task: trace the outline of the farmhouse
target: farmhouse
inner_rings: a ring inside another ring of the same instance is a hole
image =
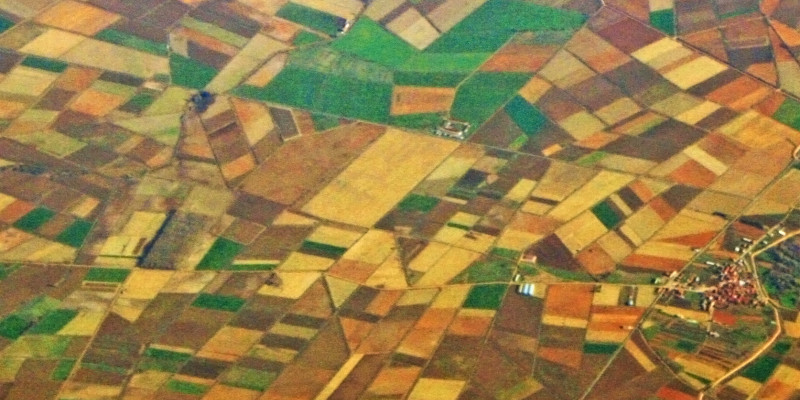
[[[470,129],[470,124],[465,122],[458,121],[450,119],[443,119],[443,120],[436,129],[435,132],[438,135],[457,139],[462,140],[466,138],[466,132]]]

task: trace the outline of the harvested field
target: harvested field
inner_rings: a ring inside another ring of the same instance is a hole
[[[324,135],[306,137],[292,141],[283,146],[269,159],[252,172],[245,180],[242,185],[243,190],[282,204],[296,204],[318,190],[319,185],[324,184],[361,153],[361,151],[384,132],[384,128],[372,125],[358,125],[350,127],[342,127],[331,130]]]
[[[411,86],[395,86],[392,98],[391,115],[399,115],[423,113],[427,113],[448,112],[455,97],[455,89],[449,88],[423,87]]]
[[[457,147],[457,143],[429,137],[417,136],[397,130],[390,129],[315,197],[303,207],[304,211],[325,218],[364,227],[371,227],[394,206]],[[352,187],[360,188],[358,192],[351,192]],[[362,210],[356,214],[351,210]]]

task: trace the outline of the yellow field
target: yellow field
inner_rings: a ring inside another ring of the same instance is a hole
[[[353,230],[342,229],[327,225],[321,225],[306,239],[315,242],[327,244],[340,247],[348,248],[354,244],[363,234],[362,232]]]
[[[627,341],[624,346],[629,353],[646,371],[650,372],[656,369],[657,367],[649,357],[632,341]]]
[[[390,128],[385,134],[374,143],[336,178],[303,207],[303,211],[327,219],[365,227],[371,227],[390,210],[418,183],[449,155],[458,146],[457,142],[426,136],[414,135]]]
[[[560,51],[552,58],[547,63],[541,70],[539,74],[560,88],[564,88],[583,81],[595,75],[587,66],[574,56],[569,53],[564,51]]]
[[[439,32],[432,26],[430,22],[419,13],[416,9],[412,7],[402,14],[387,24],[387,28],[418,49],[423,49],[429,45],[440,36]]]
[[[637,103],[626,97],[617,100],[610,104],[598,110],[595,114],[607,124],[614,124],[627,118],[632,116],[641,110]]]
[[[666,38],[659,40],[637,50],[631,54],[633,57],[646,64],[647,64],[661,56],[677,50],[683,47],[680,43],[670,38]]]
[[[283,263],[279,266],[279,270],[284,271],[325,271],[336,261],[329,258],[296,252],[292,252]]]
[[[531,194],[531,196],[539,197],[557,201],[562,201],[574,191],[588,182],[596,173],[594,170],[575,166],[566,163],[554,161]]]
[[[105,311],[79,311],[78,315],[73,319],[58,332],[59,335],[72,336],[92,336],[100,325],[105,316]]]
[[[762,386],[762,384],[747,378],[741,376],[737,376],[729,382],[728,381],[727,385],[732,387],[743,393],[750,395],[750,396],[755,395]]]
[[[243,49],[234,56],[231,60],[207,86],[207,90],[219,93],[225,92],[231,89],[241,82],[261,65],[265,61],[278,52],[285,49],[286,45],[276,40],[260,34],[256,34],[247,44]]]
[[[562,221],[567,221],[584,211],[629,183],[635,178],[631,175],[608,171],[601,171],[587,183],[550,211],[549,216]]]
[[[695,107],[684,112],[676,117],[676,119],[687,124],[692,125],[697,123],[714,112],[718,110],[721,106],[713,102],[709,101],[705,101]]]
[[[293,3],[299,4],[325,12],[334,15],[347,19],[352,19],[358,14],[363,6],[363,3],[357,0],[292,0]]]
[[[167,293],[184,293],[186,294],[197,293],[217,276],[214,272],[209,271],[177,271],[160,291]]]
[[[427,272],[432,267],[447,253],[451,246],[445,244],[434,242],[430,242],[409,264],[409,268],[418,272]]]
[[[49,29],[19,49],[21,53],[32,54],[44,57],[55,58],[59,57],[85,39],[85,37],[72,33],[55,29]]]
[[[299,298],[321,275],[319,272],[285,272],[280,274],[283,281],[282,287],[278,288],[271,286],[265,285],[257,292],[262,295],[275,296],[293,299]]]
[[[389,232],[381,230],[371,230],[364,234],[351,248],[348,244],[349,250],[341,257],[346,259],[359,261],[371,264],[379,264],[385,261],[392,253],[395,243],[395,239],[393,234]]]
[[[646,206],[628,218],[621,230],[632,240],[637,244],[640,244],[648,239],[664,225],[664,222],[652,207]]]
[[[19,66],[6,75],[0,82],[0,91],[7,93],[35,96],[41,95],[55,80],[58,75],[54,73],[37,69]]]
[[[559,125],[573,137],[577,140],[581,140],[605,129],[606,125],[599,119],[593,115],[585,111],[580,111],[560,121],[559,120]]]
[[[710,380],[715,380],[723,376],[727,371],[717,366],[705,363],[689,355],[680,355],[674,360],[684,367],[684,371]]]
[[[447,192],[454,183],[469,170],[471,166],[481,158],[485,154],[482,147],[465,144],[457,149],[428,176],[418,187],[418,191],[431,195],[438,196],[445,196]]]
[[[442,32],[448,31],[450,29],[484,3],[487,0],[447,0],[427,15],[429,20]]]
[[[170,379],[173,374],[169,372],[151,370],[147,370],[133,375],[130,380],[128,385],[129,387],[146,389],[157,390]]]
[[[125,298],[138,299],[154,299],[160,291],[167,283],[171,278],[174,273],[173,271],[162,271],[154,270],[134,269],[123,286],[121,297]]]
[[[324,400],[329,398],[344,381],[363,358],[364,354],[353,354],[342,366],[325,387],[315,398],[315,400]]]
[[[377,286],[389,289],[404,289],[408,287],[403,267],[400,261],[399,256],[395,254],[387,258],[369,277],[364,284],[371,286]]]
[[[727,69],[725,65],[717,61],[705,56],[701,56],[679,67],[672,70],[664,75],[665,78],[684,90],[709,79]]]
[[[333,304],[337,307],[341,306],[358,287],[358,284],[342,279],[337,278],[326,274],[325,279]]]
[[[130,74],[142,78],[149,78],[156,74],[169,74],[169,63],[166,58],[135,50],[92,39],[86,39],[63,55],[62,59],[65,61],[106,70]]]
[[[247,351],[261,339],[263,332],[241,328],[226,326],[219,330],[200,350],[196,356],[201,357],[220,359],[228,361],[233,361],[244,355]]]
[[[459,248],[451,248],[433,267],[424,274],[416,284],[416,286],[436,286],[445,284],[455,277],[465,269],[482,254],[475,252]]]
[[[454,309],[460,307],[464,301],[471,287],[470,285],[452,285],[442,288],[440,293],[434,300],[430,308],[452,308]]]
[[[380,20],[402,4],[404,3],[404,0],[375,0],[370,2],[365,11],[364,15],[375,21],[379,21]]]
[[[622,287],[617,285],[603,285],[601,291],[595,292],[593,297],[592,304],[598,306],[615,306],[617,305]]]
[[[572,253],[575,254],[599,238],[608,231],[607,229],[593,213],[587,211],[556,230],[555,233]]]
[[[35,21],[41,24],[52,26],[79,33],[91,36],[117,21],[120,17],[117,15],[85,3],[69,0],[64,0],[35,18]]]
[[[456,400],[467,382],[463,381],[425,378],[421,378],[414,387],[407,400]]]

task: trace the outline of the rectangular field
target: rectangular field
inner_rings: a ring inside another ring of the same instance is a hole
[[[303,207],[304,211],[323,218],[369,228],[374,224],[404,198],[406,194],[435,168],[458,146],[457,142],[444,140],[432,137],[409,134],[396,129],[390,129],[373,144],[356,160],[308,203]]]

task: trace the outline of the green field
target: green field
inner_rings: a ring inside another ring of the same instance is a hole
[[[435,87],[456,87],[469,75],[464,73],[433,72],[399,71],[394,74],[394,84],[401,86],[412,86]]]
[[[266,271],[275,269],[279,264],[233,264],[225,268],[225,270],[236,271]]]
[[[21,65],[42,70],[59,73],[63,72],[67,68],[68,64],[60,61],[41,57],[33,56],[28,56],[22,61]]]
[[[189,360],[192,356],[191,354],[161,349],[151,347],[146,350],[144,354],[149,357],[156,359],[162,360],[179,361],[184,362]]]
[[[583,346],[583,352],[589,354],[603,354],[608,355],[612,354],[618,350],[620,346],[619,344],[613,343],[590,342],[586,342]]]
[[[454,119],[471,122],[475,128],[492,116],[497,109],[510,100],[519,89],[530,79],[530,75],[522,73],[496,73],[478,72],[462,83],[457,92],[451,112]]]
[[[262,391],[268,388],[277,376],[277,372],[263,371],[237,366],[235,366],[226,372],[226,373],[222,379],[222,382],[228,385],[258,391]]]
[[[423,113],[419,114],[412,114],[390,117],[389,124],[395,126],[421,130],[431,130],[442,121],[443,115],[435,113]]]
[[[143,91],[136,94],[123,105],[120,109],[122,111],[130,112],[138,114],[148,108],[156,99],[159,93],[150,91]]]
[[[169,61],[172,83],[181,86],[194,89],[203,89],[216,75],[218,71],[212,67],[190,58],[185,57],[175,53],[171,53]]]
[[[620,217],[616,214],[612,207],[606,202],[601,202],[594,206],[591,210],[594,215],[601,221],[606,228],[611,229],[617,225],[621,221]]]
[[[497,309],[501,305],[503,297],[509,285],[503,284],[492,284],[490,285],[477,285],[472,287],[463,306],[466,308],[489,309]]]
[[[2,33],[14,26],[14,22],[4,17],[0,16],[0,33]]]
[[[289,2],[287,3],[277,12],[277,16],[297,23],[315,30],[326,34],[330,36],[335,36],[339,30],[343,25],[343,20],[339,17],[335,16],[304,6]]]
[[[575,30],[582,26],[586,19],[585,15],[577,12],[557,9],[517,0],[489,0],[474,12],[429,46],[425,52],[494,52],[504,44],[517,32],[525,31]],[[492,21],[491,25],[485,22]]]
[[[348,77],[334,76],[329,76],[319,90],[312,109],[326,113],[377,122],[387,122],[390,109],[393,88],[390,84],[364,81]]]
[[[463,272],[453,279],[450,283],[474,283],[491,282],[510,281],[514,272],[515,264],[505,259],[489,258],[490,259],[476,261]]]
[[[167,43],[158,43],[121,31],[109,28],[102,31],[96,34],[94,38],[126,47],[161,56],[165,56],[168,55]]]
[[[30,325],[29,321],[20,317],[16,315],[11,315],[1,320],[0,321],[0,336],[9,339],[14,340],[20,337]]]
[[[58,309],[48,313],[34,326],[29,331],[30,334],[55,334],[71,321],[74,317],[78,315],[78,311],[70,309]]]
[[[770,356],[762,356],[744,369],[741,374],[742,376],[753,380],[762,383],[766,382],[780,362],[780,359]]]
[[[131,271],[127,269],[111,268],[91,268],[84,278],[84,281],[106,282],[113,283],[119,283],[124,282],[127,278]]]
[[[91,222],[82,219],[78,219],[58,235],[55,239],[57,241],[72,247],[80,247],[93,226]]]
[[[323,131],[334,128],[340,125],[339,117],[324,114],[316,113],[312,113],[312,120],[316,131]]]
[[[431,53],[421,52],[413,55],[407,59],[398,67],[398,71],[406,71],[436,73],[469,73],[475,70],[491,57],[492,53]]]
[[[521,252],[515,250],[498,247],[494,247],[489,251],[492,255],[503,258],[516,261],[520,256]]]
[[[401,211],[412,212],[416,211],[426,213],[430,211],[437,206],[440,200],[435,197],[416,194],[412,193],[407,196],[397,205],[397,209]]]
[[[313,253],[321,253],[330,257],[337,258],[344,254],[348,249],[346,248],[331,245],[307,240],[305,240],[301,246],[300,251],[305,251]]]
[[[208,391],[209,387],[205,385],[184,381],[172,379],[165,385],[168,390],[175,392],[187,394],[192,395],[203,395]]]
[[[665,33],[669,35],[675,35],[675,14],[673,9],[667,9],[663,10],[655,11],[650,13],[650,22],[652,26]]]
[[[219,237],[214,243],[197,266],[196,269],[201,270],[214,270],[227,269],[232,263],[237,254],[245,247],[242,244],[225,238]]]
[[[301,31],[294,39],[291,43],[295,46],[302,46],[318,42],[324,39],[318,35],[311,33],[307,31]]]
[[[330,47],[340,52],[353,55],[359,58],[392,68],[398,67],[417,54],[417,50],[408,43],[386,30],[376,22],[366,18],[361,18],[355,23],[347,34],[331,43]]]
[[[20,264],[4,264],[0,263],[0,280],[6,279],[6,278],[18,269],[20,268]]]
[[[220,295],[205,293],[200,293],[192,304],[194,307],[226,311],[236,312],[245,304],[245,300],[235,296]]]
[[[771,116],[776,120],[796,129],[800,129],[800,102],[791,98],[787,98],[781,105],[779,109]]]
[[[531,136],[541,131],[547,125],[547,117],[537,108],[529,103],[523,98],[517,95],[512,98],[505,107],[505,111],[527,136]]]
[[[32,232],[36,230],[47,222],[57,214],[53,211],[42,207],[38,207],[27,213],[13,224],[14,227],[23,231]]]
[[[76,363],[76,359],[65,359],[59,361],[59,362],[51,374],[51,379],[55,381],[63,381],[67,379]]]

